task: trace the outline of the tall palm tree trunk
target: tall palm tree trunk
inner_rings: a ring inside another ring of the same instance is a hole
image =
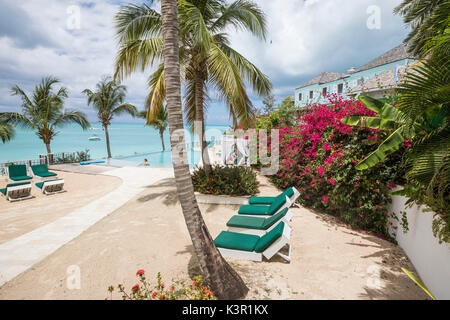
[[[203,167],[208,176],[212,170],[209,157],[208,151],[206,145],[205,133],[204,114],[204,82],[202,77],[201,72],[197,71],[195,75],[195,93],[196,115],[196,120],[198,125],[200,123],[201,128],[198,129],[199,135],[199,143],[201,148],[201,152]]]
[[[107,125],[102,126],[104,127],[105,132],[106,142],[108,158],[112,158],[110,145],[110,141],[108,127]]]
[[[51,154],[51,150],[50,143],[45,143],[47,152],[47,154]]]
[[[202,217],[195,196],[189,169],[184,136],[181,97],[180,68],[179,60],[177,2],[176,0],[161,0],[164,65],[170,137],[172,148],[172,155],[174,172],[178,196],[186,223],[205,281],[211,288],[216,296],[221,299],[235,299],[244,297],[249,290],[240,277],[225,261],[215,246]]]
[[[160,137],[162,145],[162,149],[164,153],[165,150],[164,135],[164,130],[162,129],[160,129]]]

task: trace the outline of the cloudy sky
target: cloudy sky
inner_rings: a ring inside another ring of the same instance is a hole
[[[285,97],[293,94],[296,87],[324,71],[344,72],[351,67],[358,67],[396,46],[402,42],[408,31],[404,27],[401,18],[392,14],[392,10],[401,0],[255,0],[267,15],[268,23],[268,41],[263,42],[242,31],[229,30],[232,46],[260,68],[270,79],[275,87],[273,93],[279,102]],[[10,95],[11,86],[18,85],[28,93],[46,75],[56,76],[69,91],[70,96],[65,107],[79,109],[86,113],[91,121],[95,121],[95,115],[86,104],[86,99],[80,92],[88,87],[94,89],[95,85],[102,76],[112,74],[114,58],[117,50],[112,19],[122,5],[131,2],[143,4],[143,0],[122,1],[106,0],[85,1],[79,0],[0,0],[0,111],[20,111],[20,99]],[[128,89],[127,101],[142,109],[147,90],[146,79],[151,72],[150,68],[143,73],[135,74],[124,82]],[[207,120],[208,124],[228,124],[229,120],[224,104],[216,100],[212,91]],[[261,106],[261,98],[251,94],[252,101],[257,108]],[[126,117],[115,119],[121,122],[133,121]]]

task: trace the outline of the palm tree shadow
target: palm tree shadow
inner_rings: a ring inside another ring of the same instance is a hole
[[[381,280],[381,284],[379,287],[376,280],[364,287],[365,293],[360,293],[359,298],[367,300],[430,300],[428,296],[411,280],[410,280],[406,274],[397,274],[385,269],[381,269],[380,276]]]
[[[162,199],[162,203],[167,206],[174,206],[180,203],[178,197],[175,183],[174,179],[170,178],[171,179],[165,179],[152,185],[146,186],[146,190],[151,190],[151,193],[145,194],[147,195],[142,196],[137,199],[138,202],[148,202],[157,199]]]
[[[187,270],[189,276],[192,280],[195,276],[201,275],[202,273],[200,265],[192,245],[185,246],[185,250],[176,252],[177,256],[178,255],[190,254],[190,258],[188,263]]]

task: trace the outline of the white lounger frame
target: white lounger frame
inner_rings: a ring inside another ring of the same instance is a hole
[[[43,194],[48,195],[49,195],[66,192],[66,190],[64,190],[64,179],[57,179],[59,180],[50,181],[46,181],[42,182],[44,183],[41,190]],[[54,186],[58,186],[56,185],[61,185],[62,187],[62,189],[58,191],[47,191],[47,188]]]
[[[25,200],[33,197],[31,194],[32,186],[30,182],[29,184],[27,184],[11,187],[7,187],[6,190],[6,195],[4,195],[8,201],[12,202]],[[28,195],[23,196],[19,198],[12,197],[10,197],[16,193],[23,193]]]
[[[269,232],[274,228],[282,221],[286,224],[290,222],[292,218],[293,214],[289,209],[285,216],[272,225],[271,227],[265,230],[255,229],[246,228],[242,227],[228,227],[227,231],[232,232],[247,234],[261,236]],[[261,216],[253,216],[252,217],[258,218]],[[244,215],[240,215],[238,216],[242,216]]]
[[[282,236],[272,243],[266,250],[261,253],[244,251],[224,248],[218,248],[219,252],[221,253],[224,258],[230,258],[252,260],[250,261],[262,262],[263,256],[270,260],[274,255],[278,255],[284,259],[289,262],[291,261],[291,255],[292,251],[289,243],[291,234],[291,227],[285,224]],[[281,253],[279,252],[285,245],[289,246],[287,255]]]

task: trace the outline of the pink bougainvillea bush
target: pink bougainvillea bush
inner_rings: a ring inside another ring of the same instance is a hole
[[[390,201],[389,193],[396,183],[400,182],[404,172],[401,166],[401,160],[404,150],[399,151],[384,162],[371,169],[360,171],[355,169],[356,164],[375,148],[374,142],[384,137],[388,133],[375,130],[351,127],[342,123],[340,120],[351,115],[374,115],[372,111],[368,109],[358,101],[347,100],[335,95],[329,97],[330,105],[314,104],[307,107],[299,114],[296,126],[280,126],[280,170],[270,178],[279,188],[284,189],[290,186],[294,186],[302,193],[299,198],[302,205],[320,210],[335,215],[342,221],[356,228],[372,231],[381,236],[388,236],[386,227],[387,219],[387,206]]]

